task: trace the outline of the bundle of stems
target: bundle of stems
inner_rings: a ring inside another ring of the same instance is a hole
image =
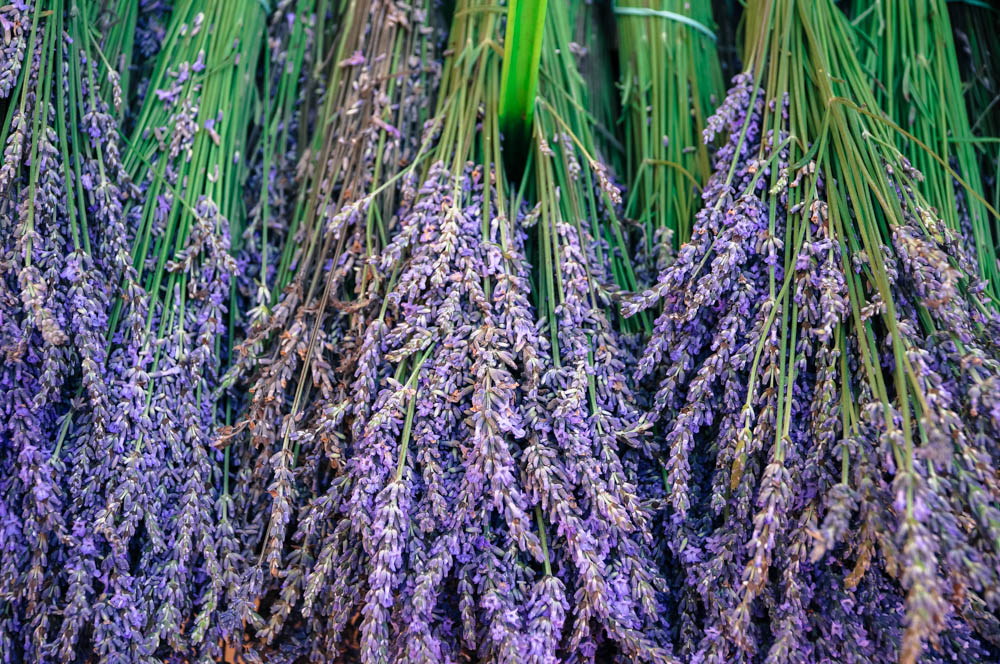
[[[625,148],[620,139],[618,128],[621,117],[621,106],[616,95],[607,93],[615,88],[618,72],[613,65],[617,57],[616,34],[607,28],[612,18],[612,7],[604,3],[571,3],[568,8],[569,18],[573,39],[568,48],[576,57],[578,70],[585,82],[585,97],[574,101],[576,106],[586,110],[592,118],[592,126],[597,150],[613,174],[625,173]]]
[[[193,0],[177,2],[126,152],[118,154],[120,113],[125,101],[119,78],[94,31],[102,3],[52,1],[52,12],[37,12],[33,25],[69,52],[61,76],[54,75],[54,58],[42,54],[38,116],[52,115],[69,126],[67,143],[80,154],[70,162],[44,171],[49,178],[64,176],[66,216],[79,221],[79,232],[70,233],[86,255],[69,254],[74,263],[61,274],[77,283],[66,292],[80,366],[78,397],[54,402],[73,406],[61,416],[49,466],[62,468],[52,500],[63,502],[50,542],[58,542],[59,571],[45,577],[60,619],[44,617],[35,634],[60,661],[75,661],[84,652],[106,661],[143,662],[168,657],[217,657],[224,628],[218,620],[235,585],[237,555],[226,489],[228,472],[210,447],[210,435],[222,413],[215,392],[222,371],[227,334],[225,316],[237,270],[228,238],[242,226],[246,144],[265,11],[259,2],[212,3]],[[120,62],[129,37],[102,43]],[[59,316],[44,331],[50,345],[60,346]],[[102,94],[102,78],[109,82],[109,101]],[[46,102],[55,81],[55,103]],[[29,290],[39,283],[25,278]]]
[[[720,148],[691,239],[654,287],[625,306],[628,313],[660,303],[664,306],[640,365],[640,376],[654,373],[660,382],[645,424],[660,426],[670,495],[668,533],[681,589],[680,651],[715,661],[782,661],[788,659],[889,662],[993,660],[1000,529],[1000,487],[996,480],[1000,372],[999,321],[964,238],[941,219],[920,188],[921,176],[898,149],[898,127],[880,113],[867,75],[855,56],[853,28],[831,1],[754,1],[747,4],[745,69],[707,127],[706,141],[728,129],[729,141]]]
[[[452,505],[462,479],[441,469],[471,438],[469,415],[471,360],[462,357],[474,328],[464,320],[466,306],[486,306],[493,272],[504,267],[504,256],[492,253],[489,269],[483,255],[489,236],[497,253],[514,228],[510,221],[488,222],[505,201],[496,118],[499,81],[500,6],[466,0],[456,6],[436,111],[416,154],[412,153],[413,128],[421,127],[435,77],[424,6],[397,17],[393,3],[371,3],[374,11],[354,14],[359,52],[348,39],[337,58],[360,70],[361,82],[398,80],[387,90],[357,98],[358,84],[348,86],[328,103],[330,133],[324,134],[319,183],[344,178],[338,199],[326,186],[310,188],[296,275],[278,310],[294,297],[320,306],[319,312],[296,303],[290,339],[302,365],[263,377],[254,394],[283,394],[285,377],[299,373],[296,392],[263,418],[282,425],[272,444],[269,519],[263,526],[263,560],[278,579],[279,596],[270,608],[271,619],[259,634],[270,641],[284,625],[285,641],[299,642],[318,662],[358,646],[360,661],[433,661],[478,639],[479,608],[472,600],[474,578],[489,566],[499,574],[517,574],[492,547],[479,544],[475,556],[466,529],[483,499],[478,481],[461,490],[465,502]],[[509,649],[520,637],[501,605],[489,609],[496,623],[480,650]],[[344,142],[338,126],[362,121],[360,141]],[[491,332],[482,331],[478,342],[493,354]],[[500,367],[482,366],[487,385]],[[522,517],[519,527],[524,538],[531,520]],[[436,609],[439,594],[455,599]],[[483,160],[477,169],[468,163],[476,154]],[[437,520],[453,529],[435,533]],[[396,181],[404,184],[401,198],[393,191]],[[460,586],[443,580],[460,573]],[[287,544],[284,532],[291,526],[295,530]],[[428,172],[423,159],[435,161]],[[351,620],[360,609],[360,625]],[[458,426],[466,435],[451,435]]]
[[[573,182],[573,189],[561,194],[561,205],[568,206],[566,217],[589,224],[588,234],[594,239],[599,265],[609,267],[610,275],[600,283],[605,295],[616,289],[635,290],[638,282],[634,268],[629,234],[621,220],[621,191],[615,182],[616,174],[609,164],[620,159],[621,148],[609,126],[601,123],[601,118],[591,112],[591,98],[587,83],[594,79],[608,79],[608,62],[589,62],[587,79],[582,76],[580,59],[590,60],[590,54],[574,47],[573,36],[583,30],[593,30],[593,10],[571,6],[549,10],[546,16],[540,72],[541,90],[535,102],[540,118],[533,129],[531,160],[538,158],[535,153],[540,145],[546,158],[560,141],[566,142],[553,162],[548,184],[559,188],[563,182]],[[540,315],[550,317],[555,306],[550,299],[554,294],[542,280],[538,280]],[[540,258],[536,261],[541,272],[554,270],[552,265],[543,266]],[[624,325],[632,331],[637,328],[637,322],[625,321]],[[532,172],[539,173],[540,165],[531,163]]]
[[[318,210],[335,212],[321,227],[316,221],[316,258],[303,258],[295,278],[323,289],[332,312],[318,324],[312,317],[304,336],[282,335],[290,343],[273,364],[297,353],[299,362],[259,383],[264,408],[276,395],[279,406],[254,422],[253,441],[263,420],[278,425],[261,439],[269,466],[242,485],[264,486],[261,561],[276,579],[262,602],[271,618],[259,621],[257,636],[319,660],[349,653],[364,662],[459,660],[552,662],[561,652],[593,657],[598,647],[619,646],[636,657],[665,662],[667,657],[644,632],[658,605],[645,552],[652,536],[642,529],[644,513],[617,453],[625,391],[606,312],[591,312],[578,290],[591,282],[580,274],[594,247],[576,236],[578,224],[561,223],[547,211],[556,204],[552,188],[535,216],[505,182],[498,124],[502,7],[478,0],[460,0],[455,9],[437,105],[399,196],[382,198],[388,187],[369,177],[369,190],[347,195],[338,207],[321,198]],[[567,296],[551,300],[565,365],[553,366],[545,329],[532,307],[525,224],[542,216],[553,235],[565,238],[564,250],[548,244],[549,269],[566,270]],[[559,43],[549,46],[548,68],[569,67],[575,86],[583,83],[570,60],[557,63],[558,53],[570,54],[568,22],[563,14]],[[589,188],[613,187],[596,161],[588,167]],[[588,354],[600,375],[586,392]],[[572,634],[562,636],[572,597]],[[282,381],[300,374],[293,396]],[[552,129],[552,140],[573,141],[565,131]]]
[[[948,3],[963,82],[965,103],[974,144],[979,158],[984,188],[993,206],[1000,209],[1000,187],[998,181],[1000,165],[1000,112],[1000,65],[993,44],[993,37],[1000,28],[1000,14],[992,7],[969,3]],[[1000,222],[991,216],[994,244],[1000,254]]]
[[[299,0],[296,17],[305,10],[325,18],[325,25],[314,26],[313,57],[304,52],[292,34],[287,62],[312,60],[317,82],[304,85],[305,98],[318,97],[314,119],[293,110],[295,80],[282,74],[277,87],[287,109],[266,120],[262,141],[265,178],[260,178],[261,198],[254,212],[253,243],[260,247],[261,268],[271,270],[257,283],[255,307],[249,312],[250,335],[236,350],[235,365],[224,381],[228,385],[248,373],[250,398],[237,425],[222,429],[219,442],[240,460],[234,489],[250,574],[243,582],[243,594],[261,606],[244,605],[244,618],[262,648],[290,648],[322,661],[340,645],[338,632],[326,632],[325,615],[304,615],[303,582],[317,564],[298,539],[291,538],[309,501],[341,467],[342,460],[330,455],[331,436],[340,437],[328,425],[332,407],[348,397],[350,374],[364,328],[363,315],[383,305],[376,297],[387,278],[377,270],[377,256],[394,230],[402,176],[427,158],[425,126],[440,67],[433,62],[435,32],[427,1],[407,7],[391,1],[337,2]],[[300,157],[294,182],[275,183],[276,166],[293,144]],[[293,121],[298,130],[296,139],[289,137]],[[276,226],[282,230],[276,242],[272,234]]]
[[[645,249],[650,253],[661,241],[667,250],[677,248],[690,238],[692,220],[701,203],[700,191],[711,172],[710,146],[701,140],[705,122],[721,99],[724,88],[716,45],[711,3],[680,0],[625,0],[615,4],[615,20],[619,36],[621,91],[627,150],[627,173],[630,190],[625,210],[627,217],[640,221],[645,235]]]
[[[263,63],[259,129],[254,142],[255,160],[247,185],[250,190],[259,192],[259,197],[249,212],[243,238],[260,258],[260,266],[256,281],[255,306],[248,314],[247,326],[254,330],[267,325],[271,310],[278,296],[277,283],[284,285],[288,282],[288,266],[279,272],[281,249],[292,242],[289,236],[293,216],[300,210],[296,207],[297,197],[301,195],[304,174],[298,172],[300,160],[317,142],[308,138],[315,132],[316,94],[322,94],[326,41],[340,23],[340,16],[328,16],[329,8],[312,0],[282,0],[270,16]]]
[[[246,392],[248,377],[256,368],[264,347],[279,331],[283,322],[271,319],[275,304],[292,271],[283,258],[291,254],[294,246],[293,217],[302,214],[303,182],[315,157],[309,156],[317,140],[314,136],[318,114],[316,97],[323,95],[324,78],[331,65],[326,60],[328,46],[324,46],[343,16],[315,0],[282,0],[270,15],[260,80],[261,99],[254,109],[254,123],[249,141],[253,155],[245,183],[248,210],[241,238],[243,257],[253,261],[245,285],[246,310],[240,324],[246,335],[238,340],[232,334],[226,356],[230,365],[220,384],[230,392],[224,431],[228,432],[236,414],[233,396]],[[234,310],[229,321],[235,326],[236,318]]]
[[[1000,306],[1000,271],[992,231],[998,221],[989,212],[983,197],[984,188],[968,113],[963,100],[963,87],[947,4],[944,0],[919,0],[878,5],[864,3],[864,8],[856,8],[854,23],[863,37],[859,41],[861,62],[879,83],[873,90],[887,116],[907,133],[895,132],[896,143],[906,158],[924,176],[917,188],[948,227],[961,235],[977,262],[979,276],[986,282],[986,291],[995,306]]]
[[[100,412],[107,405],[106,390],[114,369],[109,366],[108,307],[129,261],[122,249],[127,238],[120,213],[123,205],[137,194],[124,177],[116,131],[124,102],[120,71],[104,54],[124,65],[120,55],[127,46],[95,31],[104,3],[81,0],[46,0],[5,6],[1,10],[5,46],[0,69],[0,96],[7,97],[0,137],[4,150],[0,167],[0,341],[4,359],[0,373],[0,522],[2,561],[0,576],[0,652],[14,661],[73,660],[77,648],[92,649],[102,622],[93,605],[78,607],[76,581],[94,574],[75,565],[81,549],[95,546],[80,526],[93,523],[82,516],[96,501],[90,475],[96,458],[78,449],[75,440],[82,427],[98,433],[110,424]],[[73,419],[77,411],[95,411],[87,425]]]
[[[280,290],[292,285],[295,272],[295,289],[304,290],[303,281],[315,280],[318,263],[334,254],[336,242],[323,227],[323,222],[349,205],[364,201],[364,228],[350,228],[351,232],[363,232],[364,256],[373,256],[387,238],[398,187],[383,186],[414,160],[430,110],[429,103],[439,65],[424,61],[433,51],[429,9],[423,2],[397,8],[393,3],[368,2],[357,6],[343,4],[337,37],[325,54],[329,70],[323,103],[317,111],[325,123],[323,132],[313,132],[312,142],[305,142],[311,160],[302,180],[290,219],[289,233],[294,241],[283,244],[275,285]],[[351,290],[356,298],[374,274],[363,268]]]
[[[598,646],[633,661],[671,662],[665,605],[665,590],[657,573],[650,510],[639,498],[638,475],[650,462],[637,431],[639,412],[627,375],[627,357],[635,351],[639,335],[620,333],[612,296],[618,288],[635,287],[631,258],[620,222],[622,196],[599,145],[613,146],[598,137],[606,130],[589,111],[587,84],[580,72],[581,53],[573,47],[573,35],[593,21],[589,11],[554,2],[548,9],[544,27],[541,72],[525,198],[533,204],[530,255],[536,264],[532,292],[541,326],[537,352],[542,365],[534,423],[529,432],[526,459],[544,449],[550,467],[562,469],[563,482],[552,489],[555,499],[543,500],[539,516],[556,528],[550,544],[554,560],[595,558],[604,571],[579,566],[575,575],[559,576],[568,587],[584,581],[592,589],[574,593],[567,617],[570,630],[561,647],[566,657],[574,657]],[[609,588],[623,585],[627,574],[631,591],[612,600]],[[576,522],[586,529],[588,540],[578,536]],[[591,62],[590,76],[600,76],[597,63]]]

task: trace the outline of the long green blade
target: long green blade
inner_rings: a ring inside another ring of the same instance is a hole
[[[528,141],[531,126],[538,80],[544,19],[548,0],[510,0],[505,36],[504,55],[501,73],[501,94],[499,102],[499,115],[500,127],[506,139],[523,145]]]

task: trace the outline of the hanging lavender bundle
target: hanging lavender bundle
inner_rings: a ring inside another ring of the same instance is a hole
[[[423,66],[417,56],[431,50],[426,8],[402,11],[392,3],[371,2],[356,6],[345,4],[318,30],[332,32],[331,25],[354,26],[341,32],[325,53],[308,54],[301,44],[302,33],[311,34],[317,29],[296,18],[309,7],[309,0],[299,0],[298,12],[285,11],[292,20],[288,43],[297,46],[293,51],[274,51],[278,100],[285,110],[278,110],[266,120],[267,132],[262,142],[262,174],[253,176],[262,194],[251,214],[252,223],[245,234],[248,244],[259,247],[264,278],[259,280],[253,309],[249,313],[250,336],[238,350],[237,365],[227,378],[230,383],[262,363],[267,365],[252,392],[266,389],[261,381],[296,372],[298,359],[294,353],[277,365],[261,356],[278,350],[279,344],[266,345],[279,330],[295,328],[297,338],[312,328],[314,308],[319,307],[321,321],[342,319],[338,311],[326,305],[336,294],[325,289],[318,269],[327,270],[324,261],[354,261],[360,250],[371,255],[387,235],[393,207],[387,204],[396,195],[395,174],[414,159],[428,111],[424,97],[433,86],[433,66]],[[300,87],[296,79],[309,60],[327,63],[326,79],[321,83],[308,78]],[[337,211],[350,205],[366,207],[362,215],[331,222]],[[255,410],[264,403],[258,401],[244,421],[272,422],[273,418]],[[294,92],[298,86],[307,98],[322,93],[321,107],[313,109]],[[347,291],[358,291],[373,275],[367,269]],[[337,272],[337,279],[353,278],[353,266]],[[307,134],[317,122],[324,130]],[[297,104],[308,108],[291,110]]]
[[[501,285],[482,282],[506,272],[501,242],[518,252],[519,236],[508,221],[494,220],[497,193],[488,182],[499,177],[492,164],[499,146],[494,142],[488,158],[489,170],[465,164],[480,144],[473,131],[483,98],[467,98],[471,86],[454,65],[447,68],[436,131],[442,131],[436,161],[418,192],[408,174],[402,200],[387,208],[372,193],[357,201],[347,192],[340,206],[317,196],[325,240],[307,248],[305,266],[318,265],[324,271],[298,269],[302,285],[322,288],[321,306],[329,306],[328,322],[296,322],[307,344],[311,397],[289,394],[293,416],[282,418],[274,452],[271,517],[264,525],[263,558],[283,582],[261,636],[272,641],[283,626],[288,639],[301,641],[316,662],[358,647],[361,661],[413,660],[432,661],[461,647],[460,634],[474,649],[479,630],[473,599],[482,583],[492,590],[497,637],[482,646],[484,652],[520,653],[520,635],[506,614],[513,601],[513,552],[485,545],[487,533],[467,537],[463,528],[477,521],[491,457],[504,454],[506,444],[498,422],[513,386],[502,378],[501,339],[493,296],[500,297]],[[498,33],[496,15],[458,13],[451,33],[456,56],[467,39],[477,43]],[[366,77],[369,66],[385,59],[376,48],[392,47],[380,20],[370,22],[371,42],[348,63]],[[507,500],[518,533],[540,554],[540,544],[519,494]],[[465,481],[452,470],[479,429],[476,473]],[[397,168],[388,158],[373,163],[356,157],[346,164],[375,187],[381,166]],[[495,94],[498,82],[497,56],[481,48],[476,67]],[[396,37],[404,46],[424,48],[419,31],[428,18],[425,10],[408,17],[412,37],[400,29]],[[377,258],[371,251],[387,232],[388,212],[400,210],[394,237]],[[339,317],[341,362],[331,366],[334,346],[325,340]],[[487,409],[479,425],[467,420],[474,398]],[[498,491],[516,472],[506,451],[507,469],[492,484]],[[442,623],[436,617],[437,593],[448,594],[440,603],[452,615]],[[401,103],[398,110],[407,128],[419,117]],[[381,145],[387,138],[381,122],[367,130]],[[422,90],[411,85],[400,101],[417,101]],[[289,524],[295,528],[287,555],[284,533]],[[441,582],[460,573],[462,589]],[[458,595],[467,597],[463,629]],[[330,160],[329,173],[336,176],[342,160]],[[479,392],[473,397],[473,375],[479,375]],[[372,257],[355,265],[359,250]],[[464,513],[453,512],[461,493]],[[479,580],[488,569],[499,578]],[[471,345],[482,347],[476,364]],[[414,566],[402,573],[403,557]],[[354,276],[350,290],[344,276]],[[340,209],[332,218],[325,210]]]
[[[660,303],[664,307],[639,366],[641,376],[655,376],[658,386],[644,424],[658,431],[669,495],[667,534],[680,593],[680,652],[694,661],[730,662],[839,661],[850,662],[995,661],[1000,488],[995,473],[1000,417],[1000,324],[960,238],[939,220],[917,186],[922,176],[899,154],[892,128],[877,113],[869,82],[855,59],[850,26],[831,2],[750,2],[747,14],[747,67],[706,129],[706,141],[727,132],[689,242],[653,288],[625,305],[628,314]]]
[[[68,566],[82,533],[75,517],[92,458],[78,458],[73,450],[73,412],[88,409],[95,414],[94,428],[107,426],[109,376],[107,326],[110,300],[118,294],[117,284],[130,268],[121,209],[135,193],[124,174],[115,127],[122,103],[118,71],[94,55],[101,47],[114,59],[117,48],[88,34],[88,19],[97,12],[96,3],[82,2],[73,8],[60,0],[49,3],[15,4],[1,9],[3,29],[14,51],[5,51],[3,93],[10,98],[0,137],[4,149],[0,170],[0,391],[0,635],[0,651],[9,662],[73,660],[77,654],[62,639],[74,617],[68,605],[74,575],[88,572]],[[110,84],[107,97],[100,91],[104,83]]]
[[[360,262],[344,248],[323,266],[322,280],[300,269],[335,307],[351,316],[340,330],[313,318],[311,333],[274,357],[279,363],[295,353],[310,371],[285,398],[294,370],[259,384],[261,401],[273,414],[255,418],[251,437],[270,448],[268,475],[246,481],[269,506],[261,523],[261,561],[280,584],[262,597],[265,620],[247,614],[261,638],[321,662],[339,656],[364,662],[457,660],[553,662],[561,653],[591,661],[599,648],[622,644],[634,657],[663,661],[666,657],[641,630],[656,607],[641,531],[644,508],[632,501],[623,469],[601,470],[601,453],[613,463],[621,387],[610,383],[616,368],[605,315],[599,321],[577,294],[564,306],[568,369],[556,371],[530,304],[530,270],[525,260],[526,220],[505,189],[496,117],[500,62],[489,42],[497,40],[502,23],[489,4],[468,1],[456,8],[433,132],[439,132],[432,165],[418,186],[410,174],[396,208],[398,227],[379,255]],[[354,235],[368,213],[385,210],[370,196],[338,208],[321,255]],[[557,230],[566,238],[565,264],[578,292],[591,241],[568,222]],[[580,345],[590,329],[603,336],[595,347],[603,372],[600,393],[580,389],[588,365]],[[584,404],[588,393],[601,399],[596,413]],[[280,423],[258,438],[259,421]],[[355,301],[342,296],[350,282],[358,289]],[[623,522],[604,524],[604,514],[612,514]]]
[[[306,94],[323,95],[315,114],[316,133],[309,137],[302,130],[311,119],[303,113],[295,117],[302,156],[295,182],[274,181],[287,175],[270,166],[268,179],[260,181],[262,194],[247,241],[274,255],[265,278],[259,280],[254,308],[249,312],[250,334],[237,350],[236,363],[224,382],[229,384],[252,372],[249,403],[239,423],[221,430],[220,443],[239,465],[232,493],[250,570],[241,583],[243,603],[231,618],[245,624],[266,652],[323,652],[324,640],[298,638],[312,632],[300,612],[305,574],[315,562],[299,555],[290,537],[307,498],[340,467],[329,447],[331,436],[341,435],[328,421],[331,406],[346,398],[350,385],[343,382],[361,342],[363,315],[381,304],[371,297],[387,278],[377,267],[376,255],[399,222],[395,215],[402,170],[428,156],[420,147],[430,98],[436,88],[437,68],[429,58],[436,48],[428,2],[410,8],[378,0],[360,3],[341,3],[331,18],[340,27],[333,42],[316,59],[326,65],[324,85]],[[292,140],[287,114],[269,122],[271,135],[264,143],[264,164],[279,163]],[[282,247],[272,239],[276,224],[287,239]],[[255,648],[238,653],[245,658],[257,657]],[[303,56],[291,52],[284,55],[290,62]]]
[[[134,295],[117,303],[110,322],[116,344],[110,364],[122,368],[112,384],[112,397],[124,425],[102,438],[82,436],[79,442],[103,453],[93,492],[99,497],[90,516],[96,524],[95,551],[81,550],[81,560],[108,574],[104,589],[82,583],[73,599],[84,602],[90,592],[97,593],[96,614],[111,617],[94,632],[94,643],[110,656],[136,657],[172,654],[202,661],[220,657],[226,630],[220,618],[234,599],[240,562],[229,495],[229,466],[211,447],[211,433],[224,419],[228,401],[218,391],[229,344],[238,327],[235,278],[246,268],[234,259],[243,225],[242,187],[248,173],[247,141],[255,92],[254,80],[264,33],[264,8],[258,2],[204,3],[193,0],[175,4],[124,161],[129,177],[142,188],[142,204],[125,210],[132,237]]]
[[[534,416],[525,453],[526,477],[542,506],[541,513],[555,531],[552,541],[553,559],[565,565],[569,574],[559,575],[572,598],[567,618],[568,638],[562,645],[565,656],[588,661],[600,652],[614,652],[627,661],[673,661],[666,649],[666,591],[656,573],[650,509],[640,499],[637,484],[640,468],[648,467],[637,425],[639,414],[627,375],[626,356],[635,349],[630,338],[614,328],[610,292],[634,280],[617,215],[621,210],[621,196],[597,147],[595,121],[585,113],[587,94],[571,44],[572,26],[569,8],[558,3],[547,8],[530,175],[534,181],[536,233],[532,247],[538,266],[533,291],[543,325],[539,351],[544,368],[537,391],[527,395],[525,409]],[[585,593],[572,587],[581,582],[589,589]],[[576,19],[587,20],[582,10]]]
[[[24,311],[5,293],[5,380],[19,388],[4,391],[6,425],[4,508],[5,565],[4,620],[24,636],[10,657],[31,661],[90,662],[150,662],[173,656],[208,661],[220,655],[219,613],[231,588],[236,549],[225,501],[223,467],[208,444],[222,407],[213,395],[222,369],[221,342],[235,264],[229,252],[229,219],[238,227],[244,149],[263,12],[260,3],[181,3],[177,6],[128,150],[118,154],[118,131],[125,100],[119,76],[107,59],[129,39],[98,42],[91,29],[101,21],[101,3],[52,3],[51,11],[35,8],[30,41],[38,58],[17,113],[32,118],[26,137],[29,191],[17,229],[10,232],[12,267],[24,262],[17,276]],[[20,161],[5,158],[4,168],[15,168]]]

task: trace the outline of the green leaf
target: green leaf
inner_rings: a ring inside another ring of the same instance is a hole
[[[501,91],[499,105],[500,127],[509,140],[526,143],[529,136],[533,118],[534,102],[538,82],[543,30],[547,0],[510,0],[505,36],[504,55],[501,73]]]

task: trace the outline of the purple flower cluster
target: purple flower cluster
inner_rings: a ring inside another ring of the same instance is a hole
[[[246,323],[249,330],[223,383],[238,385],[249,375],[249,398],[238,424],[220,429],[219,443],[228,448],[238,469],[233,482],[233,501],[240,523],[237,528],[248,563],[235,591],[239,599],[226,619],[238,628],[242,623],[254,643],[233,643],[238,656],[252,661],[259,651],[320,652],[324,644],[298,638],[321,618],[313,616],[307,624],[302,611],[304,601],[311,606],[324,583],[321,576],[309,587],[305,574],[317,560],[288,550],[298,529],[324,528],[336,504],[324,503],[315,523],[301,522],[306,497],[322,491],[341,471],[346,458],[345,433],[354,415],[345,403],[357,354],[379,352],[378,344],[365,337],[366,323],[382,303],[371,295],[382,291],[390,276],[378,268],[379,235],[396,225],[400,179],[392,177],[419,154],[427,102],[436,76],[435,67],[422,67],[415,55],[428,47],[433,30],[422,8],[397,8],[394,3],[364,2],[353,10],[363,30],[340,32],[332,47],[361,56],[330,63],[325,99],[313,115],[306,110],[274,117],[276,132],[250,182],[261,194],[243,238],[247,250],[262,267],[251,279],[236,280],[250,305]],[[284,73],[294,70],[294,36],[304,31],[311,40],[314,27],[310,16],[293,14],[291,3],[285,3],[282,18],[271,21],[275,39],[292,39],[288,52],[274,51],[275,90],[292,85]],[[315,121],[320,138],[303,145],[293,136]],[[396,426],[399,396],[387,405],[385,426]],[[409,68],[394,70],[396,41]],[[353,616],[337,608],[337,619],[346,624]],[[302,154],[297,177],[290,177],[298,152]],[[403,186],[404,210],[413,199]],[[318,564],[331,565],[332,550]],[[391,500],[384,509],[394,512]]]
[[[931,211],[915,205],[902,177],[897,185],[902,216],[892,227],[892,245],[880,248],[891,302],[887,304],[871,257],[834,225],[822,163],[789,163],[790,136],[765,128],[777,113],[787,124],[788,104],[767,103],[749,73],[738,75],[728,96],[706,127],[706,141],[725,134],[692,236],[654,286],[624,303],[625,314],[663,306],[638,366],[638,376],[655,378],[655,391],[642,425],[654,428],[664,459],[664,525],[670,552],[666,566],[682,586],[680,652],[693,662],[776,661],[916,661],[926,641],[932,645],[921,661],[986,661],[997,644],[984,616],[997,610],[996,486],[988,469],[996,466],[997,421],[993,395],[1000,368],[995,341],[997,315],[985,299],[961,240],[939,225]],[[916,418],[918,426],[906,432],[920,440],[904,440],[903,418]]]
[[[34,52],[19,80],[16,73],[22,62],[6,62],[4,92],[17,107],[3,155],[0,225],[0,353],[0,464],[5,478],[0,482],[0,549],[3,561],[0,576],[0,648],[7,661],[71,661],[75,653],[60,646],[60,635],[72,629],[71,579],[82,570],[71,568],[79,532],[74,519],[82,507],[74,479],[86,476],[94,457],[76,456],[74,438],[80,426],[103,431],[108,425],[106,330],[110,299],[119,267],[112,254],[116,228],[104,224],[121,209],[124,192],[117,149],[113,144],[100,151],[89,141],[66,154],[64,125],[57,121],[56,87],[68,87],[66,60],[79,57],[83,72],[89,68],[79,49],[69,47],[49,22],[43,21],[33,37]],[[2,21],[15,49],[24,50],[24,26],[30,24],[38,8],[16,3],[2,10],[17,15],[18,26]],[[87,86],[83,87],[84,108],[91,111],[97,103]],[[89,409],[93,419],[85,425],[73,419],[75,411]],[[69,158],[78,165],[79,182],[66,175],[74,170]],[[102,179],[87,177],[100,170]]]
[[[186,238],[169,237],[178,250],[158,259],[141,253],[144,223],[159,254],[173,209],[173,193],[148,196],[149,182],[134,184],[129,172],[135,154],[120,153],[120,78],[79,33],[81,11],[97,12],[96,3],[54,12],[16,2],[2,12],[20,12],[20,27],[33,26],[34,55],[10,96],[16,112],[3,157],[0,280],[0,468],[0,552],[0,659],[6,662],[145,662],[220,659],[224,634],[219,617],[241,562],[223,475],[222,454],[211,447],[211,436],[223,413],[216,396],[223,367],[219,341],[227,336],[231,276],[238,270],[231,253],[227,222],[209,197],[192,198]],[[165,179],[177,184],[167,145],[152,158],[164,166]]]
[[[350,363],[333,373],[336,398],[299,421],[283,420],[281,449],[271,458],[270,513],[262,561],[281,582],[262,636],[280,643],[278,628],[304,630],[313,662],[350,651],[356,641],[361,662],[454,661],[465,655],[500,662],[556,662],[571,657],[591,661],[611,643],[638,661],[672,661],[650,629],[659,608],[647,513],[621,461],[618,436],[635,423],[615,337],[603,312],[593,304],[584,267],[588,249],[573,225],[559,226],[568,297],[560,316],[562,365],[556,366],[531,304],[529,270],[523,254],[528,229],[501,213],[482,168],[468,164],[458,177],[436,162],[400,219],[400,229],[384,250],[376,269],[390,286],[380,307],[372,307]],[[325,463],[294,462],[292,448],[305,460],[321,454]]]
[[[247,508],[247,539],[260,564],[242,582],[246,597],[261,599],[239,616],[264,650],[291,652],[316,663],[340,657],[354,661],[600,661],[611,651],[633,661],[672,662],[663,612],[666,590],[657,577],[649,510],[635,486],[638,413],[627,385],[623,342],[609,324],[603,260],[609,251],[580,227],[584,222],[548,223],[559,248],[553,255],[566,295],[555,314],[559,330],[539,321],[525,251],[538,216],[498,201],[500,175],[490,166],[433,164],[418,188],[413,171],[379,197],[358,197],[380,162],[369,162],[376,140],[413,156],[419,106],[408,106],[399,105],[403,141],[380,124],[369,125],[348,114],[326,125],[337,140],[309,176],[339,197],[337,205],[318,199],[295,249],[296,274],[269,319],[280,333],[263,355],[245,422],[224,432],[223,441],[247,451],[236,483]],[[337,65],[362,78],[340,104],[353,108],[380,107],[360,83],[386,57],[364,42]],[[389,239],[373,252],[372,219],[394,219]],[[596,178],[611,191],[609,175],[599,171]],[[439,127],[430,124],[428,142]]]
[[[15,88],[24,58],[26,46],[25,23],[28,18],[29,7],[18,3],[13,3],[5,6],[0,11],[0,34],[3,40],[3,47],[0,51],[0,98],[7,98]]]

